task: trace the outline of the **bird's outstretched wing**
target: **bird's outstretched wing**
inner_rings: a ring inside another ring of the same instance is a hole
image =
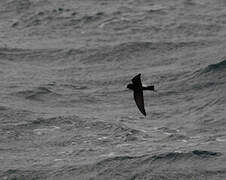
[[[142,87],[141,78],[141,74],[136,75],[132,80],[132,84],[133,82],[134,86],[138,87]]]
[[[141,90],[135,90],[134,93],[134,99],[138,108],[145,117],[146,115],[146,114],[144,106],[143,91]]]

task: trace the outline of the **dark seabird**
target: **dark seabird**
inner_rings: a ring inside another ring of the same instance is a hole
[[[146,116],[146,112],[144,107],[143,90],[148,90],[155,91],[153,84],[152,86],[146,86],[146,87],[142,85],[140,76],[142,75],[140,74],[136,75],[132,80],[132,84],[128,84],[127,87],[129,89],[133,90],[134,92],[134,99],[138,108],[144,116]]]

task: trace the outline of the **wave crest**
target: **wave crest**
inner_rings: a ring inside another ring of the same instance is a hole
[[[215,64],[211,64],[206,67],[203,71],[203,73],[215,72],[224,71],[226,68],[226,60],[224,60],[220,62]]]

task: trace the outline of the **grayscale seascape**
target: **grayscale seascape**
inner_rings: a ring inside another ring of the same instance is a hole
[[[226,1],[221,0],[34,0],[0,0],[0,180],[226,180]],[[147,85],[155,85],[157,92],[144,91],[144,99],[147,116],[143,116],[137,108],[133,98],[133,92],[125,87],[138,72],[142,74],[142,82]]]

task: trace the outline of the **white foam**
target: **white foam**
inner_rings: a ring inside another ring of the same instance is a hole
[[[63,161],[63,159],[54,159],[54,161],[57,161],[55,162],[59,161]]]
[[[35,129],[33,130],[35,134],[40,135],[42,135],[46,133],[52,132],[56,130],[60,129],[60,127],[55,126],[51,126],[47,128],[43,128]]]
[[[183,138],[182,142],[187,143],[188,141],[184,139]]]
[[[109,137],[106,136],[98,138],[98,140],[104,140],[108,138]]]
[[[125,143],[123,144],[118,144],[117,147],[130,146],[132,144]]]
[[[216,138],[216,141],[221,142],[226,142],[226,137],[224,138]]]
[[[110,157],[115,156],[115,152],[112,152],[108,154],[104,154],[99,157]]]

